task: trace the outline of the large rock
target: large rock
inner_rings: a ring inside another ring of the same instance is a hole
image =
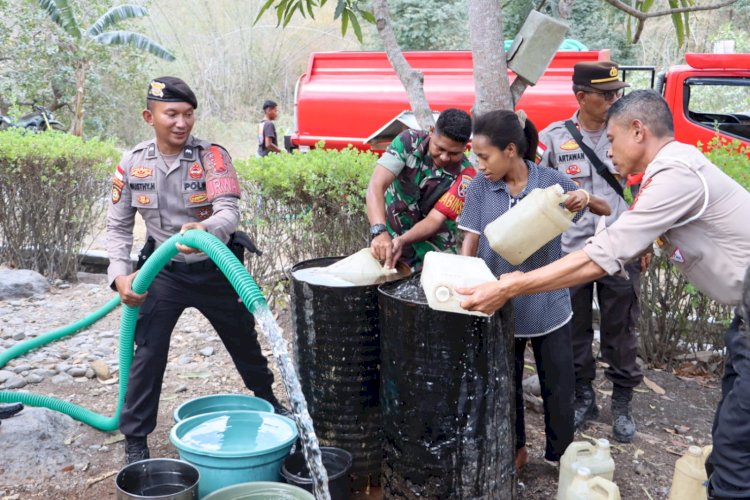
[[[47,280],[40,274],[34,271],[25,270],[0,269],[0,300],[6,300],[30,297],[36,295],[48,293],[50,286]]]
[[[0,476],[4,485],[23,482],[30,476],[42,480],[59,475],[64,475],[63,468],[80,460],[73,448],[64,443],[74,436],[79,426],[70,416],[47,409],[27,406],[22,412],[8,419],[3,419],[0,428],[0,442],[2,446],[0,464]]]

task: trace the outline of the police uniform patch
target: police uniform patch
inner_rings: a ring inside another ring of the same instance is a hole
[[[141,195],[137,197],[137,202],[142,205],[147,205],[151,203],[151,198],[145,195]]]
[[[535,156],[535,161],[537,164],[540,163],[547,149],[547,147],[543,142],[539,141],[538,140],[537,148]]]
[[[135,177],[142,178],[149,177],[153,175],[153,169],[144,166],[140,166],[135,168],[131,169],[130,174]]]
[[[196,210],[196,214],[197,218],[201,220],[205,220],[206,219],[212,215],[212,207],[208,206],[206,207],[201,207],[197,209]]]
[[[225,151],[215,146],[211,146],[206,153],[205,159],[209,164],[212,168],[214,173],[217,175],[223,175],[227,173],[227,168],[226,164],[227,158],[225,158]]]
[[[468,175],[463,175],[462,173],[462,178],[460,183],[458,187],[457,193],[460,198],[465,198],[469,185],[473,179],[473,177]]]
[[[561,145],[560,148],[561,149],[569,151],[579,149],[580,147],[576,141],[572,139],[571,139]]]
[[[196,179],[200,179],[203,175],[203,169],[199,163],[195,162],[196,163],[193,163],[189,169],[188,174],[190,178]]]
[[[685,261],[684,257],[681,252],[679,248],[675,248],[674,252],[670,258],[673,261],[677,263],[684,263]]]
[[[575,164],[571,164],[573,165],[570,165],[566,168],[565,173],[569,175],[577,175],[581,173],[581,167]]]
[[[206,183],[207,192],[211,200],[212,200],[220,196],[230,196],[239,197],[240,191],[239,182],[236,177],[228,177],[224,178],[214,178]]]
[[[121,190],[124,186],[125,185],[124,180],[118,179],[120,178],[115,177],[114,179],[113,177],[113,187],[115,187]]]
[[[198,194],[194,194],[189,197],[189,202],[192,203],[201,203],[207,201],[208,197],[206,193],[200,193]]]
[[[122,189],[117,187],[113,185],[112,192],[112,200],[113,204],[117,204],[120,201],[121,197],[121,193]]]
[[[122,167],[118,164],[116,168],[115,177],[115,178],[121,180],[119,181],[124,181],[124,171]]]

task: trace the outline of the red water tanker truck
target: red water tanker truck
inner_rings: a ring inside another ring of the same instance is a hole
[[[350,145],[359,149],[382,149],[395,134],[404,127],[397,118],[410,108],[403,87],[383,52],[320,52],[311,54],[307,70],[298,80],[295,93],[294,128],[290,141],[292,146],[304,150],[324,141],[326,148],[340,149]],[[674,114],[676,139],[683,142],[707,144],[717,133],[730,140],[737,139],[744,147],[750,143],[750,54],[686,54],[686,64],[673,66],[657,75],[651,67],[621,67],[626,82],[639,70],[649,70],[651,85],[661,92]],[[569,118],[578,107],[571,88],[573,65],[580,61],[610,60],[610,50],[557,52],[544,74],[534,86],[528,87],[517,104],[517,109],[524,109],[540,130],[552,122]],[[407,61],[424,74],[424,89],[431,108],[436,111],[455,106],[469,112],[475,100],[471,51],[422,51],[405,53]],[[509,71],[511,83],[516,76]]]

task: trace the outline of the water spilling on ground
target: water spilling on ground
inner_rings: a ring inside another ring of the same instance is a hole
[[[313,481],[313,493],[318,500],[330,500],[330,494],[328,488],[328,476],[323,464],[318,440],[313,427],[313,423],[308,411],[306,401],[301,389],[300,383],[279,328],[270,310],[266,307],[260,307],[253,312],[256,320],[271,346],[273,354],[279,369],[284,386],[287,392],[292,409],[299,431],[303,450]]]

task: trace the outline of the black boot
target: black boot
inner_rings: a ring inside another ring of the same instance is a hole
[[[577,382],[575,391],[574,414],[574,424],[577,431],[588,421],[598,418],[598,408],[596,404],[596,399],[595,394],[590,382]]]
[[[613,390],[611,411],[612,409],[613,424],[612,426],[614,439],[622,443],[631,443],[636,433],[636,425],[631,413],[631,403],[633,392],[632,388],[628,388],[614,385]]]
[[[24,405],[21,403],[13,403],[11,404],[0,404],[0,419],[5,419],[9,418],[13,416],[24,409]]]
[[[150,452],[147,443],[147,437],[126,437],[125,458],[125,465],[130,464],[138,461],[145,460],[150,458]]]

